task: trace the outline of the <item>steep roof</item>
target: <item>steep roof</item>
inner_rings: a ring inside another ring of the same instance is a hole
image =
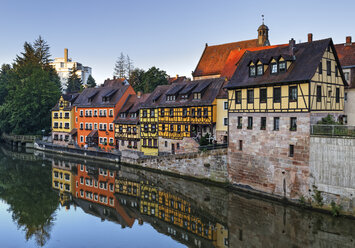
[[[278,83],[284,83],[304,81],[310,81],[317,70],[320,61],[327,47],[332,46],[335,52],[334,46],[331,39],[327,39],[310,42],[295,44],[294,55],[292,54],[290,45],[286,46],[280,46],[275,48],[251,52],[246,52],[240,62],[230,82],[227,86],[227,88],[232,88],[245,87]],[[292,59],[292,64],[285,73],[279,73],[275,75],[270,74],[270,68],[267,69],[262,76],[253,77],[249,77],[249,63],[252,61],[256,61],[261,60],[265,62],[280,56],[282,56],[287,59]],[[342,71],[341,74],[345,85],[346,83]],[[336,60],[337,59],[336,52],[335,53]]]
[[[118,85],[126,84],[128,83],[126,79],[124,78],[115,78],[111,79],[106,79],[104,82],[103,87],[114,87]]]
[[[250,51],[257,51],[262,50],[269,49],[281,46],[287,46],[287,44],[281,44],[283,45],[266,46],[260,47],[256,47],[244,49],[237,49],[233,50],[229,53],[228,57],[225,62],[224,66],[220,74],[223,77],[227,77],[229,80],[232,77],[239,63],[245,52]]]
[[[122,107],[114,122],[114,123],[125,124],[137,124],[139,121],[139,116],[138,114],[136,118],[131,118],[128,114],[125,118],[121,117],[120,116],[121,113],[125,113],[129,114],[131,113],[135,113],[140,110],[139,109],[141,105],[145,102],[150,95],[150,93],[149,93],[141,95],[142,96],[138,98],[139,97],[136,95],[129,95],[125,103]]]
[[[347,44],[348,43],[345,43],[341,44],[337,44],[336,43],[335,48],[337,52],[340,63],[342,67],[347,66],[355,66],[355,43]]]
[[[248,40],[236,42],[210,46],[206,46],[196,68],[193,73],[193,77],[221,74],[224,67],[226,61],[229,55],[232,50],[241,49],[245,49],[255,47],[259,47],[258,43],[258,39],[251,39],[253,40]]]
[[[191,81],[187,81],[170,85],[167,85],[168,87],[161,88],[154,91],[142,107],[148,107],[146,108],[155,107],[168,107],[191,106],[202,106],[211,105],[216,98],[224,84],[226,78],[216,78],[212,79],[207,79]],[[176,96],[175,100],[167,100],[168,92],[174,92],[177,85],[180,91],[176,92]],[[201,93],[201,99],[193,99],[193,93]],[[185,95],[188,94],[188,98],[182,98],[182,95]],[[186,92],[185,89],[190,89]],[[192,85],[195,87],[190,87]]]
[[[69,102],[69,106],[65,107],[64,106],[64,110],[71,110],[73,108],[73,104],[78,97],[79,95],[79,93],[69,93],[65,94],[62,94],[63,100]],[[58,111],[59,109],[59,102],[57,102],[57,103],[52,109],[52,111]]]
[[[125,91],[131,86],[127,85],[118,84],[113,87],[114,86],[110,86],[95,88],[88,88],[83,91],[79,96],[76,101],[75,100],[74,106],[83,107],[114,107],[121,98],[125,92]],[[104,101],[105,96],[105,98],[110,97],[108,101]],[[89,101],[90,97],[92,99]]]

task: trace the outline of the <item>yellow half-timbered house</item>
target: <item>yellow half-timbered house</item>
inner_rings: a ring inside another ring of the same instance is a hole
[[[77,98],[79,94],[66,94],[61,96],[58,102],[51,112],[52,122],[52,140],[54,144],[63,145],[68,145],[71,139],[71,132],[74,128],[74,109],[73,104]]]
[[[219,92],[223,91],[223,86],[225,82],[225,78],[215,78],[213,79],[208,79],[192,81],[186,81],[172,84],[159,99],[158,106],[159,151],[171,153],[183,153],[196,151],[199,146],[199,142],[202,137],[208,137],[207,140],[210,144],[217,141],[216,134],[216,123],[225,122],[224,118],[228,116],[223,114],[217,115],[217,96],[224,96]],[[225,101],[227,101],[227,97],[225,94]]]
[[[296,44],[292,38],[287,46],[277,47],[272,49],[256,51],[245,53],[227,87],[228,91],[229,131],[229,174],[231,182],[266,192],[290,198],[297,198],[308,193],[310,140],[311,126],[330,113],[337,119],[342,116],[344,107],[344,87],[346,83],[332,40],[327,39]]]
[[[116,147],[121,151],[126,150],[141,151],[140,138],[139,108],[142,103],[148,98],[150,94],[142,94],[139,91],[137,95],[130,95],[120,111],[117,116],[114,122],[115,124],[115,131]]]

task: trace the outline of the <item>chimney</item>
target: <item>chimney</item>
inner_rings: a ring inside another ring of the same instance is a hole
[[[352,37],[351,36],[347,36],[346,39],[346,43],[347,45],[351,45],[352,43]]]
[[[142,94],[142,91],[138,91],[137,94],[137,98],[141,98]]]
[[[313,34],[312,33],[308,33],[308,42],[312,42],[313,40]]]
[[[68,50],[66,47],[64,50],[64,62],[67,63],[68,61]]]

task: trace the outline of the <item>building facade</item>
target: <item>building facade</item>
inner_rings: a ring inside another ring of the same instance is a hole
[[[77,130],[76,139],[75,138],[76,144],[80,147],[86,147],[89,149],[94,149],[98,148],[103,150],[110,151],[116,148],[114,126],[113,120],[114,121],[119,111],[125,102],[129,95],[136,94],[130,85],[126,85],[119,83],[110,86],[104,86],[97,88],[87,88],[80,94],[74,104],[75,110],[75,126]]]
[[[329,114],[333,115],[336,119],[343,114],[344,104],[344,87],[346,83],[332,40],[328,39],[297,44],[291,39],[288,46],[246,53],[241,60],[228,86],[229,129],[228,168],[229,178],[232,183],[283,197],[294,199],[307,194],[310,188],[309,175],[309,160],[311,125]]]
[[[127,150],[137,151],[141,151],[140,138],[139,106],[148,98],[150,94],[142,94],[139,91],[137,95],[130,95],[125,103],[119,112],[114,122],[115,126],[115,132],[116,146],[120,151]]]
[[[62,58],[55,58],[53,62],[49,63],[57,72],[59,76],[61,83],[62,89],[66,91],[66,84],[70,74],[74,67],[77,69],[77,76],[81,79],[83,84],[86,85],[87,81],[89,77],[92,73],[92,71],[91,67],[85,66],[84,67],[81,63],[72,61],[72,59],[68,58],[68,48],[64,49],[64,57]]]
[[[52,138],[53,144],[61,145],[66,146],[71,143],[72,139],[71,133],[75,126],[74,119],[75,121],[74,110],[73,105],[79,94],[62,94],[56,106],[51,110],[52,124]]]
[[[351,36],[346,36],[346,42],[342,44],[336,44],[335,46],[339,59],[341,65],[343,70],[345,79],[348,83],[348,85],[345,89],[345,104],[344,113],[346,118],[344,120],[345,123],[351,126],[355,126],[355,44],[352,40]]]

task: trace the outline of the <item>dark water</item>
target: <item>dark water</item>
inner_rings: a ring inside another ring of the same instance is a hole
[[[0,152],[0,247],[158,247],[355,247],[355,220],[336,218],[326,215],[298,209],[227,191],[221,188],[202,184],[138,169],[122,166],[86,161],[69,159],[45,153],[29,154],[12,150],[2,146]]]

